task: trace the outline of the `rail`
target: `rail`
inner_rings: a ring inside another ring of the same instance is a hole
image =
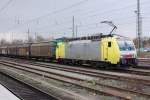
[[[53,69],[55,68],[53,67],[49,65],[50,66],[48,67],[48,65],[40,64],[36,64],[33,66],[36,66],[36,71],[37,69],[39,72],[39,69],[44,68],[45,70],[45,67],[48,71],[48,68],[52,68]],[[111,90],[115,89],[121,91],[126,91],[128,90],[113,87],[114,86],[107,86],[102,84],[96,83],[96,84],[106,87],[110,89],[111,87]],[[74,70],[74,72],[77,72],[81,74],[81,73],[86,75],[90,75],[90,74],[87,74],[91,72],[87,71],[86,72],[85,74],[84,71],[85,70],[79,70],[75,69],[77,70],[74,69],[73,68],[72,73],[73,71]],[[141,95],[144,95],[149,97],[149,94],[136,91],[130,90],[129,89],[128,92],[137,93]],[[101,73],[97,73],[93,72],[93,74],[91,73],[91,75],[93,75],[94,77],[94,74],[96,78],[97,77],[99,76],[95,74],[99,74]],[[51,78],[55,78],[51,76],[53,75],[58,75],[58,74],[51,72],[51,75],[50,74]],[[68,69],[67,68],[62,71],[69,71],[70,73],[71,69],[72,68]],[[7,62],[8,65],[9,63],[12,64],[18,65],[17,63]],[[27,65],[21,65],[19,64],[19,66],[25,67],[26,66],[28,69],[28,66]],[[61,77],[66,77],[65,75],[62,76],[61,74]],[[81,80],[80,78],[80,81],[87,81],[85,80]],[[37,68],[37,66],[40,67],[41,65],[41,68]],[[43,73],[50,73],[46,71],[46,72]],[[120,78],[117,79],[122,79],[120,75]],[[58,68],[57,71],[59,69],[60,70],[62,69]],[[44,75],[44,76],[49,77],[49,76]],[[67,75],[67,78],[71,78],[69,77]],[[35,69],[32,68],[32,70],[35,70]],[[98,91],[100,90],[96,90],[94,91]],[[117,93],[117,94],[119,93],[115,92],[113,93]],[[109,75],[107,76],[106,74],[107,78]],[[63,82],[65,82],[64,79]],[[30,65],[31,65],[30,63],[29,67]],[[78,78],[77,80],[79,80]],[[56,66],[55,67],[56,69]],[[59,80],[60,82],[60,79]],[[114,94],[113,95],[114,97]]]

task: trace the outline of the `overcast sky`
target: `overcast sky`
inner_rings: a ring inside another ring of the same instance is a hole
[[[41,35],[45,37],[55,37],[72,36],[72,18],[74,15],[75,19],[75,25],[77,25],[78,35],[79,36],[87,35],[91,35],[95,33],[101,33],[108,34],[108,33],[111,29],[111,27],[105,24],[101,24],[100,22],[106,20],[113,21],[118,28],[116,32],[118,34],[133,38],[136,36],[136,16],[135,12],[136,8],[136,4],[137,0],[0,0],[0,38],[6,38],[7,40],[18,39],[25,39],[27,38],[27,34],[28,28],[30,32],[30,36],[31,36],[35,37],[37,35]],[[141,0],[141,8],[143,20],[143,36],[150,36],[150,0]]]

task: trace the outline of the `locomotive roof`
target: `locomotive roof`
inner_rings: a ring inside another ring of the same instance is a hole
[[[112,34],[104,35],[101,33],[96,35],[90,36],[86,36],[73,38],[69,38],[65,37],[57,39],[55,40],[60,41],[68,42],[81,40],[86,40],[99,41],[103,38],[112,37],[116,37],[116,39],[121,40],[132,40],[130,38],[116,34]]]
[[[112,34],[106,35],[104,35],[101,33],[96,35],[90,36],[79,37],[73,38],[62,38],[63,41],[67,42],[71,41],[84,40],[96,40],[94,41],[98,40],[101,40],[101,38],[109,37],[113,37],[113,35]]]

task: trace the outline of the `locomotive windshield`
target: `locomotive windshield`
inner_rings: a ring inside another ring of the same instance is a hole
[[[120,51],[130,51],[135,50],[134,43],[131,41],[118,41],[118,43]]]

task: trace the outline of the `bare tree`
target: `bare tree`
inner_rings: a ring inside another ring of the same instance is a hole
[[[14,40],[10,43],[13,44],[23,44],[24,43],[23,40],[20,40],[16,39],[18,40]]]
[[[150,37],[143,37],[142,41],[143,40],[142,44],[143,42],[143,47],[145,48],[146,47],[150,47]],[[137,48],[138,44],[138,39],[136,38],[133,40]]]
[[[23,42],[27,43],[31,43],[36,41],[31,37],[28,38],[28,39]]]
[[[38,35],[36,39],[36,42],[40,42],[45,41],[47,40],[41,36]]]
[[[3,45],[8,45],[9,44],[8,40],[7,42],[4,38],[0,40],[0,45],[5,46]]]

